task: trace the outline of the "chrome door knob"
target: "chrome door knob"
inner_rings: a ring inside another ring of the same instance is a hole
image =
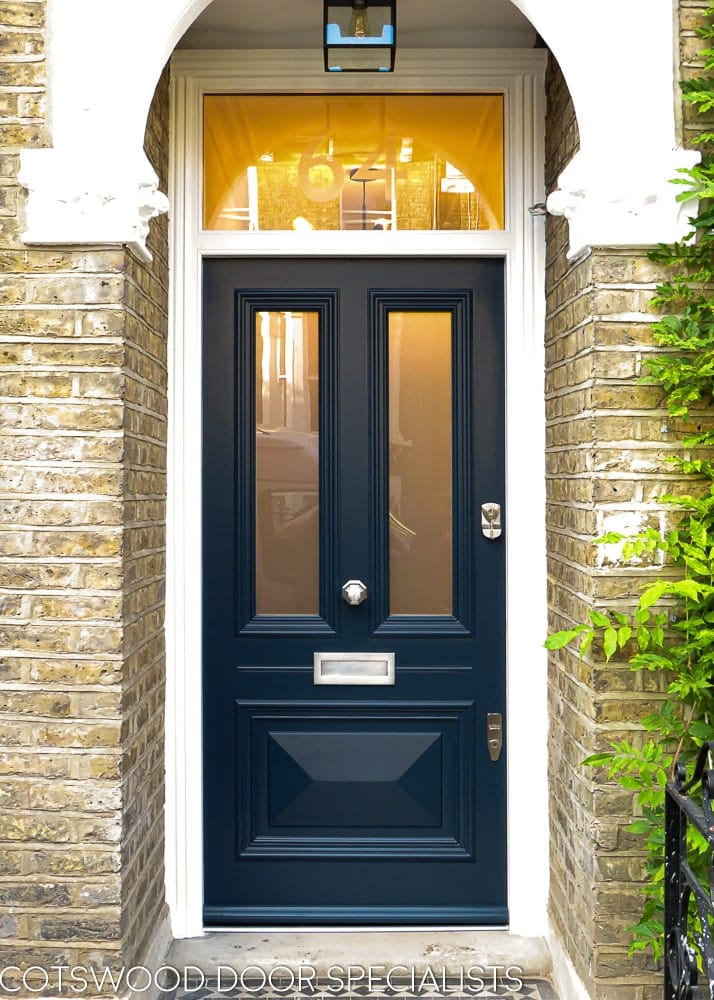
[[[359,605],[365,601],[367,597],[367,586],[360,580],[354,580],[350,579],[343,584],[341,591],[343,600],[347,603],[354,606]]]

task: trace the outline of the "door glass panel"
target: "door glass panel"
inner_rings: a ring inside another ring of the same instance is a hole
[[[499,94],[393,95],[255,95],[217,94],[204,97],[204,229],[215,230],[499,230],[505,228],[503,96]]]
[[[256,614],[319,614],[319,361],[318,357],[319,321],[318,312],[262,311],[256,317]]]
[[[394,312],[389,313],[388,337],[389,379],[389,544],[390,614],[452,615],[452,317],[450,312]]]

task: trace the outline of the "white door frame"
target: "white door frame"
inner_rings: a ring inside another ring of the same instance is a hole
[[[318,51],[175,52],[172,61],[170,223],[169,446],[167,530],[166,863],[167,895],[175,937],[202,935],[201,536],[201,261],[206,256],[336,255],[499,256],[506,259],[506,443],[508,854],[510,932],[538,937],[547,935],[548,855],[547,736],[546,611],[544,349],[544,219],[530,216],[527,207],[544,201],[545,50],[433,50],[400,52],[395,74],[324,74]],[[366,92],[501,92],[506,100],[506,230],[498,232],[202,232],[201,228],[201,110],[203,93]]]

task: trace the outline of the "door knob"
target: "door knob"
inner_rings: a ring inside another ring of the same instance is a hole
[[[367,586],[360,580],[349,579],[343,584],[341,593],[344,601],[349,604],[355,606],[359,605],[365,601],[367,597]]]

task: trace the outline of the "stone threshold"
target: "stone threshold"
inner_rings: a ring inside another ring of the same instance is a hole
[[[551,971],[550,952],[545,938],[516,936],[504,931],[476,930],[375,929],[355,930],[319,928],[301,929],[296,931],[276,930],[213,931],[201,937],[174,941],[165,963],[189,977],[189,989],[178,989],[175,1000],[212,1000],[253,997],[257,1000],[286,1000],[310,998],[317,1000],[388,997],[421,998],[502,998],[506,1000],[558,1000],[548,978]],[[271,979],[264,986],[255,978],[259,970]]]

